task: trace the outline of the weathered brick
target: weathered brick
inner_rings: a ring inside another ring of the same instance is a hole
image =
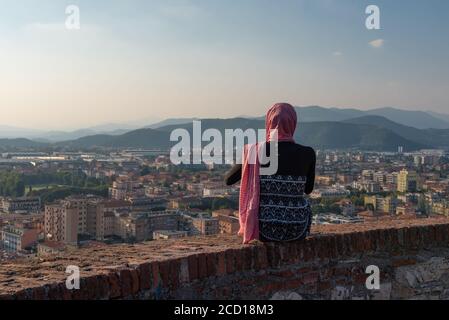
[[[445,245],[447,244],[449,239],[449,235],[447,233],[448,229],[446,224],[440,224],[436,227],[439,229],[439,233],[441,234],[440,242],[441,240],[440,244]]]
[[[251,247],[249,246],[247,246],[242,249],[242,250],[244,253],[244,270],[251,270],[254,266],[254,260],[253,251]]]
[[[226,265],[226,272],[227,274],[231,274],[235,272],[235,256],[234,251],[233,249],[229,249],[225,251]]]
[[[218,276],[222,276],[226,274],[226,260],[225,255],[222,251],[221,253],[216,254],[216,268],[217,274]]]
[[[89,285],[85,278],[81,278],[80,281],[80,289],[71,289],[72,293],[72,299],[75,300],[89,300],[89,296],[90,291],[94,290],[94,288],[89,288]]]
[[[399,250],[399,234],[397,229],[390,229],[389,232],[391,240],[391,244],[392,250],[396,250],[395,251]]]
[[[334,235],[334,240],[336,244],[337,256],[343,256],[345,255],[344,242],[344,238],[342,234],[338,234]]]
[[[290,263],[297,264],[295,263],[299,263],[300,259],[298,253],[298,246],[300,241],[294,241],[290,243],[289,244],[289,249]]]
[[[352,245],[353,247],[351,235],[350,233],[346,233],[344,234],[343,235],[343,241],[344,245],[345,255],[351,256],[353,252]]]
[[[84,283],[84,288],[80,288],[81,290],[85,290],[86,291],[86,295],[88,300],[94,300],[98,298],[97,296],[99,292],[98,283],[98,276],[90,276],[85,278],[84,277],[83,285]]]
[[[304,250],[306,240],[304,240],[296,243],[296,253],[299,260],[299,261],[303,261],[304,259]],[[268,251],[267,254],[269,254]]]
[[[39,287],[33,288],[32,293],[33,293],[32,298],[34,300],[46,300],[47,298],[47,293],[45,289],[45,287],[41,286],[43,287]]]
[[[131,295],[132,295],[132,280],[131,271],[128,269],[124,269],[120,271],[120,277],[121,293],[122,297],[127,297]]]
[[[48,286],[48,299],[51,300],[62,300],[62,293],[60,289],[60,283],[53,283]]]
[[[409,230],[410,232],[411,248],[415,249],[419,248],[419,244],[418,229],[417,227],[410,227]]]
[[[169,261],[169,279],[170,287],[173,289],[177,289],[179,286],[180,280],[179,282],[180,269],[181,263],[180,259],[174,259]]]
[[[121,287],[119,275],[115,272],[113,272],[108,275],[108,279],[110,288],[110,297],[113,298],[117,298],[121,297]]]
[[[27,288],[28,289],[23,289],[18,291],[15,295],[17,300],[32,300],[34,294],[33,289]]]
[[[152,276],[151,264],[149,263],[143,263],[138,266],[139,283],[139,287],[143,290],[147,290],[151,288],[152,284]]]
[[[198,255],[198,277],[199,279],[203,279],[208,277],[207,268],[207,257],[206,253],[202,253]]]
[[[405,246],[406,238],[405,232],[405,228],[401,228],[396,231],[398,236],[398,243],[401,248],[404,248]]]
[[[242,248],[242,250],[238,249],[240,250],[235,250],[235,268],[236,272],[242,271],[245,270],[245,252]]]
[[[179,279],[181,284],[184,284],[190,282],[189,273],[189,263],[187,258],[184,258],[180,260],[180,272]]]
[[[281,246],[278,246],[278,250],[280,255],[280,259],[281,265],[288,264],[289,260],[288,249],[288,243],[286,243]]]
[[[215,276],[217,272],[216,267],[216,253],[207,253],[206,256],[206,263],[207,273],[207,277]]]
[[[108,277],[109,276],[101,274],[103,275],[98,275],[97,279],[98,283],[98,286],[97,299],[109,299],[110,295],[110,287],[108,279]]]
[[[255,264],[254,266],[255,270],[259,270],[266,269],[268,266],[268,260],[267,247],[262,245],[258,245],[253,248],[253,250],[255,258]]]
[[[161,288],[161,282],[162,282],[159,269],[159,263],[157,262],[153,262],[149,265],[151,265],[152,275],[153,275],[152,282],[152,289],[158,289],[160,286]]]
[[[198,256],[196,255],[190,255],[188,258],[189,277],[190,281],[194,281],[194,280],[198,279]]]
[[[307,239],[304,245],[304,258],[303,256],[304,261],[308,261],[313,259],[314,257],[314,246],[315,240],[314,238],[311,238]]]
[[[265,245],[267,253],[267,258],[269,267],[273,268],[277,266],[275,254],[275,248],[273,243],[267,243],[263,244]],[[254,270],[255,268],[255,263],[256,265],[255,258],[255,254],[251,253],[251,260],[252,258],[254,262],[253,265]]]
[[[163,261],[160,261],[158,265],[159,269],[159,273],[162,284],[163,287],[168,288],[170,284],[170,272],[169,261],[167,260]]]

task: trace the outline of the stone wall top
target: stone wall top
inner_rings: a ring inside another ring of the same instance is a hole
[[[379,251],[394,252],[427,247],[443,246],[449,244],[449,219],[441,217],[423,219],[383,221],[359,224],[314,226],[310,237],[306,241],[284,244],[262,244],[242,245],[240,237],[223,235],[187,238],[136,244],[100,245],[87,248],[71,250],[54,256],[0,262],[0,298],[7,299],[24,298],[28,299],[75,298],[107,299],[124,297],[139,291],[157,287],[176,288],[185,283],[214,276],[221,276],[247,270],[260,270],[266,268],[274,268],[303,260],[314,259],[323,259],[341,256],[348,256],[367,251]],[[83,283],[93,282],[87,291],[69,292],[65,289],[66,269],[71,264],[80,268]]]

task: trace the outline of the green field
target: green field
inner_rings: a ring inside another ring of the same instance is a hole
[[[44,184],[40,185],[31,185],[32,191],[37,191],[45,189],[50,189],[60,187],[66,187],[65,185],[51,184]],[[25,188],[25,195],[29,195],[28,194],[30,190],[30,186],[28,184]]]

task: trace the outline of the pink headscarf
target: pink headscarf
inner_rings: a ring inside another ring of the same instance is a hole
[[[260,164],[258,160],[258,144],[254,145],[246,145],[243,154],[242,175],[240,188],[239,215],[240,226],[239,235],[243,235],[243,243],[248,243],[253,240],[259,239],[259,219],[260,179],[259,174],[260,168]],[[266,142],[271,141],[271,134],[272,130],[277,130],[278,141],[289,141],[294,142],[293,136],[296,129],[297,121],[297,115],[295,110],[290,104],[284,103],[279,103],[271,107],[267,113],[266,120]],[[251,164],[249,159],[255,156],[255,164]]]

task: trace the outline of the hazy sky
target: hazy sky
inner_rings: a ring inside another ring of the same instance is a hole
[[[45,129],[70,129],[103,123],[190,116],[217,117],[264,114],[268,106],[277,101],[287,101],[297,105],[315,105],[366,108],[390,106],[416,110],[430,110],[449,113],[449,0],[397,0],[393,1],[335,0],[74,0],[0,0],[0,124]],[[365,26],[365,7],[374,3],[381,8],[381,30],[367,30]],[[67,30],[65,9],[70,3],[80,7],[81,30]]]

